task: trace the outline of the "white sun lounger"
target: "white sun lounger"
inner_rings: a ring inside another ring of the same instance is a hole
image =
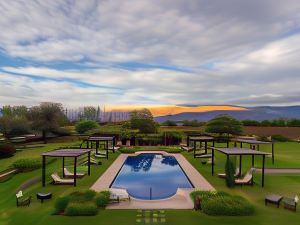
[[[72,179],[63,179],[59,177],[57,173],[53,173],[55,174],[51,174],[52,180],[53,178],[53,183],[56,184],[74,184],[74,180]]]
[[[66,168],[64,168],[64,173],[65,177],[69,178],[73,178],[74,177],[74,173],[72,173]],[[80,178],[86,175],[84,174],[86,173],[76,173],[76,177],[79,178]]]

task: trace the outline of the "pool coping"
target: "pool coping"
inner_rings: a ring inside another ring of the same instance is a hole
[[[140,151],[133,154],[120,154],[118,157],[102,175],[98,179],[92,186],[91,189],[97,191],[97,192],[110,189],[110,186],[123,165],[128,156],[132,156],[141,154],[146,153],[155,153],[165,155],[170,155],[175,157],[183,171],[194,187],[195,188],[178,188],[178,189],[175,195],[169,198],[160,200],[149,200],[131,199],[131,201],[114,204],[111,205],[107,208],[118,209],[171,209],[189,209],[193,208],[193,203],[190,198],[189,195],[192,191],[196,190],[211,191],[215,191],[214,187],[200,174],[182,154],[178,153],[168,153],[164,151]]]

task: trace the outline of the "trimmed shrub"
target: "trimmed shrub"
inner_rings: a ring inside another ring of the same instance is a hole
[[[235,186],[235,176],[234,178],[235,170],[234,165],[230,159],[228,159],[227,161],[226,159],[225,169],[226,175],[225,179],[227,187],[232,188]]]
[[[13,164],[13,167],[19,170],[20,171],[29,171],[41,168],[41,162],[39,158],[26,158],[24,159],[20,159],[16,160]]]
[[[59,197],[55,202],[55,214],[58,214],[64,212],[69,203],[70,199],[70,197],[69,196],[65,196],[63,197]]]
[[[65,211],[65,215],[70,216],[93,216],[97,214],[98,212],[98,210],[95,204],[88,202],[86,203],[71,203],[66,207]]]
[[[103,208],[107,206],[109,202],[110,194],[110,192],[108,191],[102,191],[104,192],[100,192],[98,196],[96,198],[96,205],[99,207]]]
[[[99,128],[99,124],[97,122],[90,120],[85,120],[78,122],[75,126],[76,131],[80,134],[83,134],[87,132],[88,131]]]
[[[16,149],[14,145],[6,143],[2,144],[0,144],[0,158],[5,158],[13,156],[16,152]]]
[[[255,209],[253,205],[248,202],[245,198],[238,196],[232,196],[225,192],[219,192],[199,191],[195,191],[190,194],[191,198],[195,201],[196,198],[199,198],[201,202],[201,207],[204,213],[209,214],[207,215],[222,216],[240,216],[253,215],[255,211]]]
[[[53,130],[52,129],[52,133],[58,136],[69,136],[71,135],[71,131],[65,128],[64,128],[61,127],[57,128]]]
[[[213,215],[215,216],[219,215],[234,216],[244,216],[253,215],[255,210],[253,206],[245,199],[239,196],[221,196],[223,197],[217,196],[219,197],[215,197],[205,200],[207,201],[203,201],[202,206],[203,212],[209,215]]]
[[[96,192],[93,190],[87,190],[86,192],[85,190],[84,196],[87,201],[92,201],[90,200],[94,199],[95,195],[96,197]]]
[[[175,121],[169,120],[167,120],[163,122],[162,125],[163,126],[177,126],[177,123]]]

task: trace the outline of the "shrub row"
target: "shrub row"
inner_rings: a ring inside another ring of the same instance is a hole
[[[203,211],[203,212],[209,215],[220,216],[244,216],[253,215],[255,211],[255,209],[253,205],[248,201],[244,198],[239,196],[233,196],[228,194],[224,192],[214,192],[200,191],[196,191],[191,193],[191,198],[195,200],[197,198],[199,198],[201,202],[201,207]]]
[[[12,164],[15,169],[18,169],[19,172],[23,172],[30,171],[41,168],[42,164],[41,163],[41,159],[39,158],[25,158],[23,159],[19,159],[17,160]],[[56,159],[53,158],[53,159],[47,161],[46,163],[49,164],[56,160]]]
[[[56,200],[54,214],[63,214],[69,216],[92,216],[97,214],[98,212],[98,208],[102,208],[106,207],[109,202],[110,192],[108,191],[104,191],[97,194],[94,190],[88,190],[84,192],[73,192],[67,196],[60,197]]]

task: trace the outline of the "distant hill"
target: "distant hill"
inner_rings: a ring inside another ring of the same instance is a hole
[[[188,112],[171,115],[155,117],[156,122],[163,122],[167,120],[181,121],[184,120],[191,120],[195,119],[201,121],[207,121],[213,118],[218,115],[223,114],[227,114],[239,120],[247,120],[245,119],[261,121],[264,120],[269,120],[281,118],[290,118],[288,119],[295,118],[300,119],[300,106],[285,106],[281,107],[273,106],[263,106],[259,107],[248,107],[247,110],[238,111],[234,110],[216,110],[204,112]]]

